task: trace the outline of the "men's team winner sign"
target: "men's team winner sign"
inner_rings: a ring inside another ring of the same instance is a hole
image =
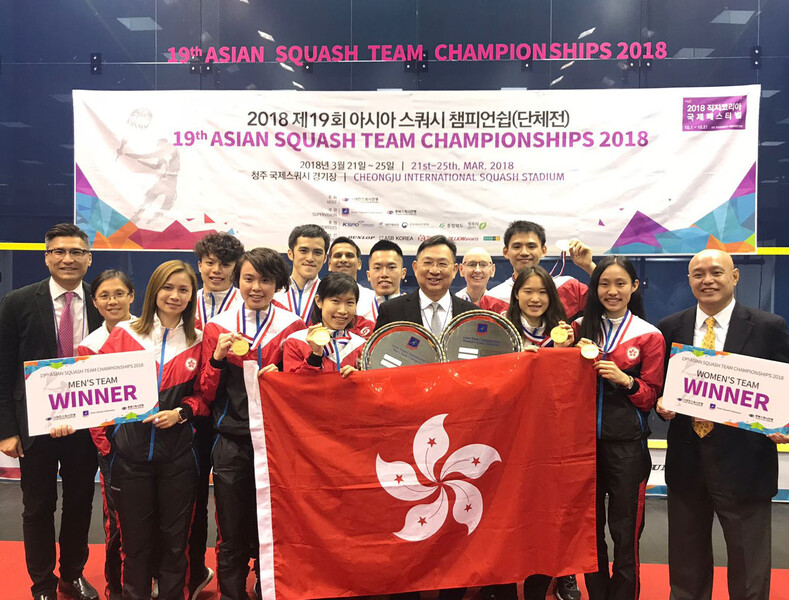
[[[133,352],[51,359],[24,362],[29,432],[31,436],[48,434],[53,427],[68,426],[79,429],[138,421],[155,412],[158,402],[155,358],[149,351]]]
[[[787,400],[786,383],[789,379],[789,365],[769,360],[698,348],[674,343],[663,392],[663,404],[666,409],[691,416],[764,434],[789,433],[789,404]]]

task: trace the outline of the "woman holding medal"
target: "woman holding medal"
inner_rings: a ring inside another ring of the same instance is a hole
[[[188,564],[186,549],[194,505],[195,486],[198,474],[192,443],[193,433],[188,421],[196,414],[208,414],[207,407],[199,390],[197,379],[201,355],[201,332],[194,327],[197,281],[192,267],[177,259],[161,264],[153,273],[148,283],[141,318],[118,323],[99,353],[125,352],[143,350],[151,352],[157,357],[158,412],[141,421],[108,427],[106,431],[111,444],[110,479],[121,533],[123,553],[123,597],[133,600],[148,600],[151,596],[154,558],[158,561],[159,598],[167,600],[185,597]]]
[[[295,332],[285,340],[283,351],[283,371],[288,372],[339,372],[344,377],[357,370],[356,365],[365,344],[365,339],[349,330],[356,314],[359,291],[356,281],[348,275],[337,272],[331,272],[319,283],[312,312],[313,323],[308,329]]]
[[[568,347],[574,344],[574,333],[571,325],[565,322],[566,315],[556,287],[550,274],[540,266],[533,266],[525,269],[519,273],[513,284],[508,311],[506,316],[520,333],[524,341],[533,348],[538,347]]]
[[[255,248],[244,253],[236,264],[235,277],[243,302],[238,308],[220,313],[207,324],[204,329],[202,387],[209,402],[213,401],[212,412],[218,436],[212,451],[213,476],[218,530],[217,559],[217,578],[222,597],[231,600],[247,599],[246,584],[250,559],[258,555],[254,459],[249,427],[248,405],[243,366],[245,361],[256,361],[260,374],[277,370],[283,356],[282,347],[285,339],[294,332],[306,328],[298,316],[273,300],[276,291],[289,286],[288,267],[280,254],[269,248]]]
[[[665,343],[659,330],[644,320],[643,302],[639,292],[639,283],[632,263],[623,256],[606,256],[597,265],[591,276],[587,301],[583,317],[574,323],[583,355],[592,359],[601,353],[594,366],[598,374],[597,397],[597,542],[599,571],[584,575],[590,600],[613,600],[638,598],[640,591],[639,556],[639,540],[644,524],[645,487],[651,468],[651,461],[646,441],[650,433],[647,423],[649,412],[654,407],[662,386]],[[607,518],[614,545],[613,573],[609,575],[608,556],[604,529]],[[608,515],[604,501],[608,495]]]
[[[553,279],[545,269],[539,266],[530,266],[519,272],[513,284],[506,317],[521,335],[525,343],[524,350],[533,351],[547,347],[571,347],[574,342],[574,334],[572,326],[565,322],[566,314]],[[524,581],[524,600],[544,600],[553,579],[547,575],[536,574],[529,577]],[[516,584],[501,584],[483,588],[484,597],[498,600],[517,600]]]

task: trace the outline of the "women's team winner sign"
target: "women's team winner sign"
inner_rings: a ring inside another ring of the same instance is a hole
[[[132,352],[51,359],[25,362],[27,409],[30,436],[48,434],[53,427],[70,425],[75,429],[79,429],[138,421],[158,411],[158,399],[155,358],[149,351]]]
[[[663,408],[679,413],[764,434],[789,433],[789,404],[787,397],[786,383],[789,379],[789,364],[723,352],[719,352],[673,343],[663,394]]]

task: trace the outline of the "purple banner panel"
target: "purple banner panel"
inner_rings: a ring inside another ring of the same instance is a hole
[[[683,131],[704,131],[745,129],[747,106],[747,95],[739,96],[709,97],[687,97],[683,99]]]

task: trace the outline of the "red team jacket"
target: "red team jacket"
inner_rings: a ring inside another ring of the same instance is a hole
[[[635,440],[646,439],[650,433],[647,421],[650,410],[654,407],[662,389],[665,343],[662,335],[657,328],[627,311],[621,322],[610,322],[604,318],[604,330],[610,333],[597,343],[603,351],[598,358],[613,361],[622,371],[634,378],[634,386],[629,390],[598,376],[597,417],[597,433],[600,440]],[[577,339],[582,319],[573,322],[573,328]]]
[[[289,335],[299,330],[305,329],[305,325],[297,315],[272,302],[269,317],[259,335],[258,343],[250,343],[250,350],[246,355],[240,357],[230,352],[225,360],[217,361],[212,357],[220,334],[240,331],[240,324],[243,317],[241,306],[236,310],[223,312],[210,321],[205,327],[203,334],[203,370],[201,376],[201,388],[209,402],[213,401],[212,410],[214,421],[219,432],[227,435],[249,437],[249,426],[246,387],[244,383],[243,364],[244,360],[256,360],[261,367],[282,362],[283,354],[282,346]],[[247,324],[247,335],[253,337],[255,327]],[[254,311],[247,311],[247,317],[254,315]]]
[[[366,341],[363,337],[357,335],[351,331],[343,332],[336,332],[332,340],[325,348],[320,366],[308,362],[312,353],[311,347],[306,340],[306,330],[294,332],[285,340],[283,351],[283,372],[339,372],[339,367],[348,365],[356,367]]]
[[[208,408],[199,386],[201,355],[201,333],[197,331],[197,340],[191,344],[187,343],[182,324],[173,329],[163,329],[157,319],[152,334],[143,336],[131,330],[129,321],[117,324],[100,350],[100,354],[145,350],[153,352],[157,361],[157,376],[160,380],[159,391],[159,410],[169,410],[182,407],[188,419],[195,415],[208,416]],[[153,423],[136,422],[120,425],[110,426],[99,432],[109,438],[112,448],[127,460],[135,462],[168,462],[192,449],[193,430],[189,423],[178,424],[166,429],[156,429]],[[100,438],[96,443],[100,450],[108,446]]]

